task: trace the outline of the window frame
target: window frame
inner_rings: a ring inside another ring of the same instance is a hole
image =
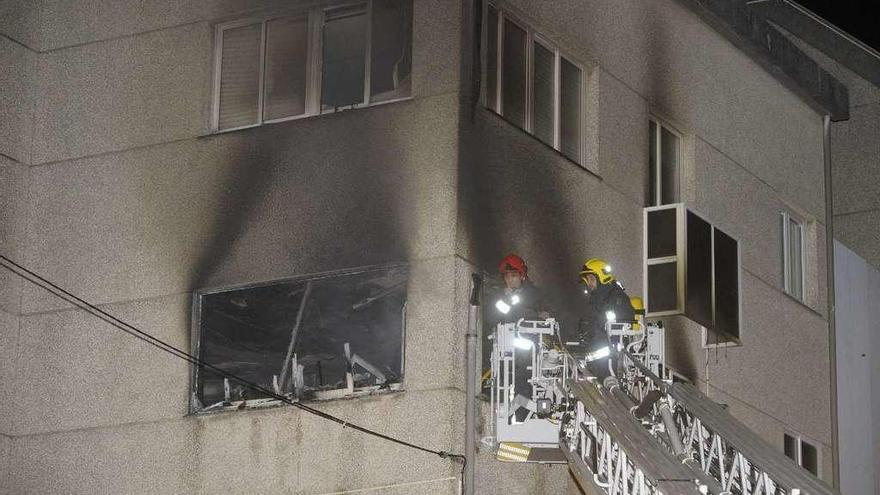
[[[652,113],[648,115],[649,125],[653,124],[657,126],[657,130],[654,142],[650,142],[650,131],[649,134],[649,146],[655,148],[655,163],[648,164],[654,170],[655,179],[654,190],[655,194],[648,206],[663,206],[662,197],[662,169],[663,165],[662,152],[662,129],[666,130],[676,137],[676,176],[677,180],[676,189],[678,197],[674,202],[665,204],[674,204],[682,201],[681,194],[681,172],[682,148],[683,134],[674,127],[668,124],[668,122]],[[650,160],[650,148],[649,150],[649,162]]]
[[[806,295],[806,222],[786,210],[781,210],[780,213],[782,224],[782,249],[783,281],[783,290],[786,294],[799,301],[805,304]],[[800,265],[798,268],[800,271],[800,298],[792,292],[791,280],[792,276],[791,267],[791,236],[790,223],[796,224],[800,235]]]
[[[792,459],[797,465],[815,476],[819,479],[822,479],[821,475],[822,471],[822,454],[818,443],[806,438],[802,435],[786,429],[783,436],[783,449],[786,436],[793,438],[795,441],[795,449],[796,459]],[[808,469],[803,466],[803,444],[805,443],[811,447],[816,451],[816,464],[817,472],[813,473]],[[791,458],[786,455],[787,458],[791,459]]]
[[[212,103],[210,125],[210,133],[218,134],[257,127],[267,124],[279,123],[347,111],[360,108],[383,105],[412,99],[412,94],[372,103],[371,86],[373,20],[373,0],[361,0],[359,1],[327,4],[306,8],[295,9],[263,16],[255,16],[218,23],[214,27],[214,47],[212,83]],[[327,11],[350,7],[354,7],[362,5],[366,19],[366,31],[364,51],[364,97],[361,102],[339,107],[324,109],[321,101],[323,88],[323,36]],[[302,114],[266,119],[264,115],[265,106],[267,59],[267,23],[273,20],[304,15],[308,21],[306,76],[306,88],[304,96],[304,110]],[[223,32],[227,30],[257,24],[261,24],[261,40],[259,86],[257,119],[255,123],[223,129],[219,129],[220,101],[220,90],[222,70]],[[409,39],[409,48],[411,53],[413,40]]]
[[[503,97],[504,24],[507,19],[526,32],[525,124],[521,127],[515,123],[507,121],[520,128],[543,144],[552,148],[567,159],[573,161],[579,165],[586,168],[585,158],[587,141],[584,127],[586,106],[587,72],[584,64],[570,56],[569,52],[562,50],[559,45],[533,27],[507,8],[501,8],[496,2],[484,2],[481,29],[481,40],[488,41],[488,9],[492,8],[497,12],[496,41],[495,101],[493,110],[489,103],[488,79],[486,70],[488,57],[488,43],[482,43],[482,68],[480,101],[484,108],[504,118]],[[534,47],[536,43],[554,54],[553,143],[546,143],[534,134]],[[562,57],[578,69],[580,76],[580,94],[578,110],[578,131],[579,151],[577,160],[568,157],[561,149],[561,75]]]
[[[198,289],[192,292],[191,324],[190,333],[190,348],[193,355],[201,359],[201,327],[203,300],[205,296],[226,292],[271,286],[277,284],[296,282],[321,280],[395,268],[403,268],[407,270],[407,278],[411,275],[409,263],[399,262],[327,271],[262,281],[227,285]],[[307,402],[321,402],[329,400],[357,398],[362,396],[383,393],[401,392],[406,390],[406,363],[407,317],[408,301],[405,301],[401,313],[401,381],[390,384],[387,390],[367,391],[356,391],[351,394],[337,393],[346,389],[335,389],[328,392],[338,392],[332,397],[311,399]],[[188,410],[190,415],[201,414],[209,414],[237,409],[236,405],[223,407],[210,410],[196,408],[198,397],[199,366],[190,365],[190,376]],[[282,406],[282,402],[272,398],[261,398],[244,400],[245,407],[249,409]]]
[[[714,347],[741,346],[744,328],[743,319],[743,289],[742,244],[740,240],[723,230],[706,216],[682,202],[643,208],[642,258],[643,262],[643,297],[646,310],[646,317],[651,318],[667,316],[682,316],[693,322],[701,328],[703,348]],[[737,243],[736,261],[737,265],[737,308],[738,334],[734,339],[707,345],[707,330],[704,326],[688,317],[686,311],[687,279],[687,217],[688,211],[708,224],[710,228],[711,278],[711,309],[714,324],[716,313],[715,257],[715,230],[720,230]],[[651,211],[674,210],[676,221],[676,254],[671,256],[648,258],[648,215]],[[648,267],[654,265],[676,263],[676,309],[652,312],[647,310],[650,306]]]

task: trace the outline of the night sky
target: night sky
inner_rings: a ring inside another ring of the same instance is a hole
[[[801,5],[817,14],[876,50],[880,52],[880,0],[795,0]]]

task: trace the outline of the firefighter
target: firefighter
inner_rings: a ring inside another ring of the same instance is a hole
[[[610,343],[605,328],[607,321],[633,321],[635,317],[633,307],[623,287],[612,274],[612,269],[605,260],[596,258],[586,260],[580,272],[581,283],[585,286],[589,300],[587,312],[579,323],[580,339],[585,346],[589,370],[601,380],[610,375],[609,364]]]
[[[516,322],[522,319],[545,319],[550,316],[544,305],[540,290],[528,279],[528,267],[522,258],[515,254],[509,254],[500,261],[498,269],[504,283],[492,292],[486,300],[484,321],[492,326],[487,335],[493,331],[495,324]],[[514,352],[515,371],[514,388],[514,396],[520,398],[519,402],[523,404],[532,399],[532,388],[528,381],[531,373],[528,367],[531,363],[531,349],[516,348]],[[523,421],[529,412],[525,407],[519,407],[515,413],[517,421]],[[492,348],[488,341],[483,344],[487,352]],[[484,358],[489,356],[485,353]]]
[[[494,322],[515,322],[522,318],[531,319],[544,319],[550,316],[545,309],[541,293],[528,277],[528,268],[523,259],[515,254],[509,254],[502,259],[498,266],[499,272],[503,279],[503,286],[494,297],[490,298],[487,302],[493,305],[492,309],[495,313]]]

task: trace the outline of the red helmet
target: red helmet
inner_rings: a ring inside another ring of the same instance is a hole
[[[513,254],[509,254],[500,261],[499,266],[499,272],[504,273],[510,271],[516,271],[525,279],[527,276],[528,268],[524,261],[520,256]]]

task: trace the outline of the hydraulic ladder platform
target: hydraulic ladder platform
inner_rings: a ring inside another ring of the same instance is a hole
[[[483,440],[494,447],[498,461],[516,462],[567,463],[580,486],[589,494],[629,495],[678,494],[749,495],[840,495],[834,490],[767,443],[690,384],[671,381],[664,361],[662,325],[639,322],[610,322],[606,327],[611,345],[604,353],[582,356],[570,351],[560,340],[558,323],[553,319],[498,324],[492,337],[490,396],[492,411],[492,436]],[[601,382],[590,372],[588,362],[607,357],[610,376]]]

